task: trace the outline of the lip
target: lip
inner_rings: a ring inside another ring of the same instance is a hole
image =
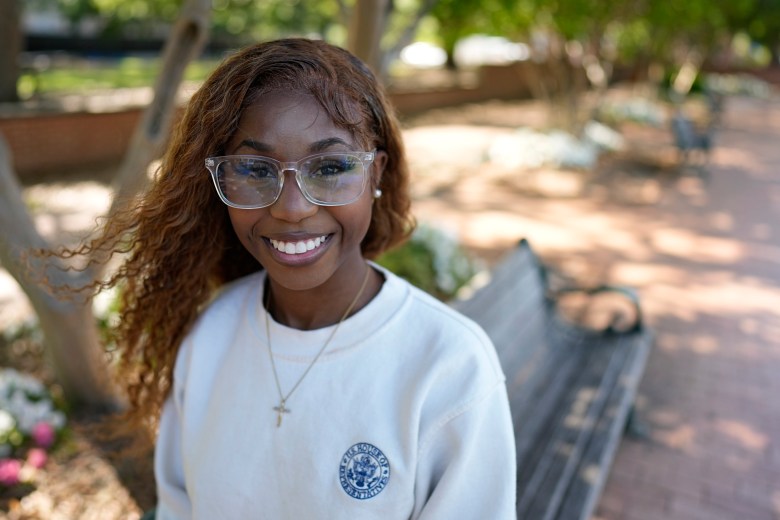
[[[271,237],[264,236],[263,240],[267,247],[272,258],[276,261],[281,264],[292,266],[298,266],[308,264],[314,262],[329,249],[334,233],[327,234],[318,234],[314,235],[310,234],[300,235],[279,235]],[[317,247],[304,253],[290,254],[278,250],[272,245],[271,240],[286,242],[298,242],[317,239],[324,236],[327,238]]]

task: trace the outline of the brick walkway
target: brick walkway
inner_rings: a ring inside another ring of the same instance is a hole
[[[780,101],[732,99],[728,108],[707,182],[673,193],[649,215],[639,232],[649,257],[623,268],[623,277],[631,278],[631,271],[646,269],[642,293],[658,336],[640,391],[640,410],[651,432],[649,441],[626,440],[622,443],[597,515],[599,519],[650,520],[670,519],[715,520],[777,520],[780,514],[780,251]]]
[[[624,439],[597,512],[598,520],[780,520],[780,225],[780,99],[769,100],[733,98],[728,101],[707,178],[681,174],[673,169],[623,170],[619,167],[582,185],[581,178],[548,171],[531,186],[511,175],[465,177],[452,169],[440,173],[451,181],[436,183],[437,159],[425,154],[427,173],[414,185],[423,190],[416,207],[419,218],[454,228],[471,248],[493,257],[524,235],[547,261],[581,278],[630,284],[640,289],[649,322],[658,336],[639,393],[638,410],[650,434],[647,440]],[[427,138],[436,137],[442,156],[460,155],[466,170],[475,170],[482,142],[495,134],[495,128],[476,133],[473,127],[459,143],[453,128],[411,129],[408,140],[413,157],[435,148]],[[646,157],[663,150],[657,135],[639,143]]]

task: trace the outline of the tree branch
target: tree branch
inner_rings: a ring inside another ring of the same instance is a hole
[[[175,113],[177,94],[187,66],[195,58],[199,56],[207,40],[211,10],[211,0],[188,0],[182,9],[163,50],[161,71],[155,83],[153,100],[145,110],[141,120],[134,133],[122,164],[113,182],[114,198],[109,214],[129,200],[145,187],[148,179],[146,171],[152,161],[159,157],[167,141]]]
[[[381,74],[381,63],[380,40],[384,31],[388,14],[387,10],[390,0],[359,0],[355,3],[348,28],[348,50],[354,54],[363,61],[377,74]]]
[[[0,137],[0,226],[4,231],[0,236],[0,261],[21,286],[33,305],[45,338],[46,348],[57,378],[69,400],[103,408],[115,408],[118,402],[110,384],[106,356],[100,343],[89,297],[78,296],[66,301],[56,300],[44,287],[29,278],[26,262],[35,263],[33,269],[48,277],[49,284],[85,287],[99,275],[97,268],[83,272],[62,270],[59,257],[24,257],[22,253],[40,248],[49,249],[50,245],[40,236],[23,202],[22,191],[16,178],[7,144]],[[146,185],[146,169],[153,159],[157,158],[165,145],[173,119],[177,93],[187,65],[201,52],[206,40],[211,7],[210,0],[187,0],[164,48],[161,73],[156,82],[154,99],[145,111],[115,181],[115,197],[110,211],[116,211]],[[92,254],[103,255],[103,250]]]

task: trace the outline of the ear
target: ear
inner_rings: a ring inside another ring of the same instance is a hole
[[[388,153],[382,150],[378,150],[376,153],[376,156],[372,164],[372,189],[380,186],[382,176],[384,172],[388,159]]]

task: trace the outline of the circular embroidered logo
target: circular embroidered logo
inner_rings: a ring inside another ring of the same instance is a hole
[[[357,443],[348,449],[341,459],[340,466],[340,482],[345,492],[353,498],[362,500],[372,498],[379,494],[387,485],[390,475],[390,468],[388,460],[380,449],[368,443]]]

